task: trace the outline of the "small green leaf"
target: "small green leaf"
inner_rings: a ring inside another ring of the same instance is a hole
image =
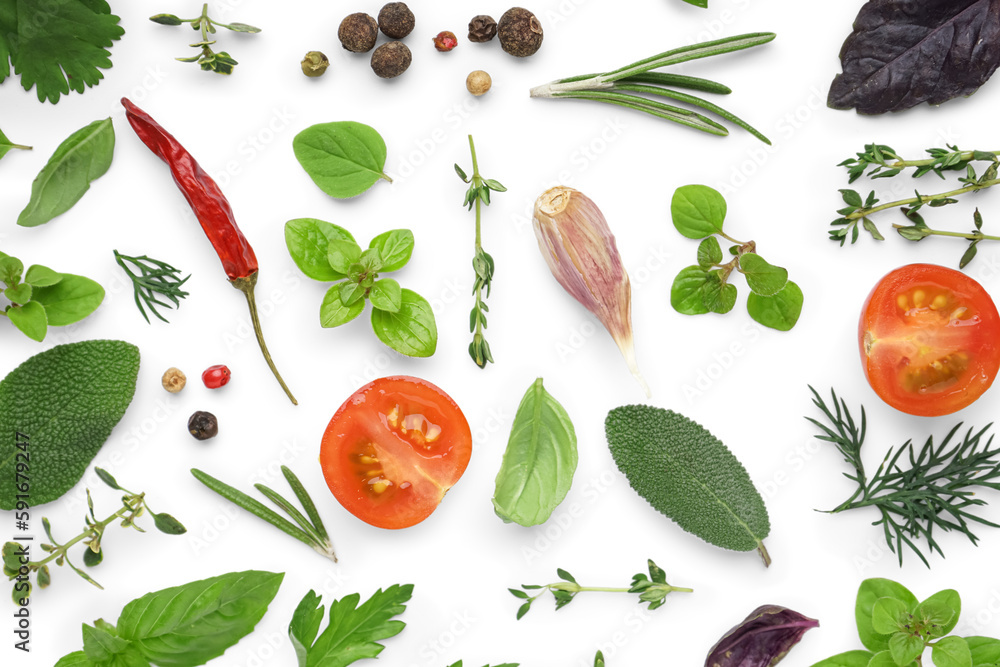
[[[261,29],[244,23],[235,22],[223,26],[234,32],[247,33],[257,33],[261,32]]]
[[[529,597],[525,591],[517,589],[508,588],[509,592],[516,598],[521,599],[528,599]]]
[[[11,150],[14,149],[31,150],[32,147],[15,144],[9,140],[5,134],[0,130],[0,160]],[[4,60],[4,65],[7,63]]]
[[[10,286],[19,283],[24,269],[23,264],[19,259],[4,255],[6,256],[0,257],[0,280]]]
[[[872,613],[872,626],[876,633],[887,635],[902,631],[909,620],[909,610],[907,604],[895,598],[886,597],[876,600]]]
[[[727,210],[726,202],[722,195],[712,188],[702,185],[689,185],[678,188],[674,193],[671,204],[671,213],[674,226],[683,236],[693,239],[700,239],[721,232]]]
[[[436,349],[437,337],[436,321],[430,305],[424,298],[408,289],[401,289],[401,307],[396,314],[374,308],[371,317],[372,326],[376,335],[384,344],[402,354],[414,357],[430,357]]]
[[[963,638],[955,636],[949,636],[936,641],[932,649],[932,660],[937,667],[973,667],[972,657],[970,647]]]
[[[369,298],[374,308],[392,313],[398,312],[401,306],[401,289],[398,282],[392,279],[380,279],[374,283],[369,295]]]
[[[966,642],[970,649],[974,667],[989,667],[994,664],[1000,663],[1000,640],[994,638],[990,638],[977,636],[965,637]]]
[[[977,230],[981,230],[983,222],[982,216],[977,207],[974,213],[974,223]]]
[[[859,193],[850,189],[840,189],[839,191],[842,195],[843,201],[850,206],[853,206],[859,208],[863,207],[863,201]]]
[[[357,122],[346,121],[313,125],[300,132],[293,140],[293,150],[299,163],[314,182],[327,194],[336,198],[347,198],[360,195],[381,179],[392,181],[383,171],[386,159],[386,147],[383,139],[373,128]]]
[[[781,331],[788,331],[795,325],[801,313],[803,302],[803,295],[799,287],[793,281],[788,281],[783,289],[775,295],[767,297],[752,293],[747,298],[747,310],[751,317],[762,325]]]
[[[788,281],[788,272],[783,268],[774,266],[755,253],[746,253],[740,257],[739,263],[741,270],[744,274],[751,290],[758,295],[766,297],[773,296],[782,290]]]
[[[921,656],[925,648],[924,640],[919,637],[908,634],[904,632],[897,632],[890,637],[889,644],[889,651],[892,658],[896,665],[902,667],[911,663]]]
[[[468,177],[463,169],[456,163],[454,166],[456,172],[462,181],[468,183]]]
[[[952,589],[947,589],[938,592],[919,604],[913,614],[925,622],[939,626],[937,630],[941,633],[934,636],[940,637],[950,633],[957,625],[962,609],[960,594]]]
[[[171,14],[157,14],[149,18],[150,21],[163,25],[172,26],[179,26],[185,22],[178,17]]]
[[[358,283],[349,281],[345,281],[339,284],[339,294],[342,305],[350,307],[360,302],[363,306],[366,288]]]
[[[169,514],[165,513],[153,513],[154,524],[159,531],[169,535],[179,535],[187,532],[185,527],[175,518]]]
[[[340,284],[334,284],[327,292],[321,305],[320,312],[320,322],[322,327],[330,328],[342,325],[358,317],[364,309],[366,302],[362,299],[348,306],[341,301],[340,292]]]
[[[316,281],[330,282],[343,279],[346,274],[331,268],[328,256],[330,242],[335,240],[354,242],[354,238],[346,229],[325,221],[309,218],[292,219],[285,224],[284,233],[286,246],[291,257],[299,269],[308,277]]]
[[[530,610],[531,600],[522,604],[519,608],[517,612],[516,619],[519,620]]]
[[[382,269],[383,261],[377,248],[369,248],[362,251],[358,261],[364,268],[364,271],[370,274],[376,273]]]
[[[412,232],[406,228],[388,231],[373,238],[369,247],[377,250],[382,260],[381,271],[386,272],[396,271],[404,267],[410,259],[414,246],[414,238]]]
[[[697,253],[697,260],[699,265],[703,268],[707,269],[716,264],[720,264],[723,259],[723,255],[720,244],[714,236],[710,236],[702,241],[699,246]]]
[[[32,286],[27,283],[21,283],[14,287],[8,287],[2,294],[13,303],[21,305],[27,303],[31,300],[32,290]]]
[[[484,184],[491,190],[497,192],[503,192],[507,191],[507,188],[494,179],[484,179]]]
[[[100,549],[96,552],[89,548],[83,552],[83,562],[88,567],[94,567],[100,564],[103,559],[103,551]]]
[[[868,663],[868,667],[898,667],[891,654],[888,650],[886,650],[873,655]],[[912,663],[903,667],[913,667]]]
[[[350,275],[351,265],[358,263],[362,252],[360,246],[352,240],[336,239],[329,242],[327,250],[327,257],[330,267],[339,274]]]
[[[48,325],[45,309],[38,301],[32,301],[22,306],[12,306],[6,313],[12,323],[23,333],[31,339],[39,342],[45,339]]]
[[[104,299],[105,291],[97,282],[85,277],[62,273],[59,282],[47,287],[40,287],[33,290],[33,300],[44,306],[49,326],[64,326],[80,321],[95,311]]]
[[[561,579],[573,583],[577,583],[576,579],[567,571],[561,568],[557,568],[557,576]]]
[[[704,305],[710,312],[722,314],[730,312],[734,306],[738,295],[737,289],[734,285],[722,282],[717,270],[709,273],[707,281],[702,289],[702,296]]]
[[[671,288],[670,299],[671,305],[677,312],[688,315],[704,314],[710,312],[705,303],[703,291],[709,280],[708,274],[701,266],[689,266],[682,270],[675,278]]]
[[[61,281],[62,275],[42,265],[32,265],[27,270],[24,277],[24,281],[34,287],[46,287],[54,285]]]
[[[107,629],[83,624],[82,629],[84,652],[89,659],[95,662],[113,661],[115,656],[122,653],[130,646],[131,642],[116,635]],[[114,661],[115,665],[120,664]]]
[[[874,631],[872,624],[872,616],[875,603],[880,599],[890,597],[901,601],[910,609],[915,608],[918,602],[916,598],[910,591],[900,584],[892,580],[881,578],[871,578],[863,581],[859,588],[856,601],[855,612],[855,617],[859,635],[862,643],[865,647],[874,652],[884,651],[888,649],[889,636]]]

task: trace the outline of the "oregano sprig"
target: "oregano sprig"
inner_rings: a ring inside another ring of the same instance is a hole
[[[517,620],[521,619],[530,609],[533,602],[548,591],[555,597],[556,611],[570,603],[580,592],[612,592],[637,594],[641,603],[648,603],[648,609],[653,610],[663,605],[667,594],[674,592],[693,592],[693,589],[671,586],[666,581],[665,572],[650,559],[648,565],[649,576],[643,573],[633,575],[631,585],[625,588],[581,586],[571,574],[562,568],[557,569],[557,575],[561,581],[543,585],[522,585],[520,589],[508,589],[515,598],[523,601],[517,612]],[[532,596],[527,591],[539,591]]]
[[[487,326],[486,314],[489,310],[483,299],[483,289],[489,297],[495,265],[492,256],[483,250],[481,239],[481,207],[490,205],[490,192],[505,192],[506,188],[496,180],[484,178],[480,175],[473,137],[469,134],[469,142],[472,159],[473,171],[471,179],[456,162],[454,169],[463,182],[470,184],[463,203],[470,211],[475,208],[476,221],[475,244],[475,254],[472,262],[475,274],[473,289],[475,303],[470,314],[470,331],[473,335],[473,339],[469,346],[469,354],[480,368],[485,368],[486,363],[494,363],[489,345],[484,336],[483,331]]]
[[[237,22],[226,24],[211,19],[208,15],[208,3],[204,3],[200,16],[190,19],[183,19],[171,14],[159,14],[152,16],[150,20],[161,25],[174,26],[188,24],[196,31],[201,31],[201,41],[189,45],[202,51],[199,55],[175,59],[182,62],[198,62],[202,70],[226,75],[231,74],[238,62],[225,51],[214,52],[211,47],[217,41],[209,39],[207,35],[217,33],[216,26],[240,33],[260,33],[261,29],[242,23]]]

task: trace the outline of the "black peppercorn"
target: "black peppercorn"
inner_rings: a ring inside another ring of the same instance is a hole
[[[401,39],[409,34],[415,27],[415,18],[413,13],[404,2],[392,2],[383,6],[378,15],[378,26],[386,36],[395,39]]]
[[[497,23],[491,16],[485,15],[477,15],[469,22],[469,32],[468,37],[471,42],[482,43],[491,41],[497,35]]]
[[[188,429],[192,436],[199,440],[205,440],[214,437],[218,434],[218,425],[216,417],[211,413],[204,411],[197,411],[191,415],[188,421]]]
[[[498,23],[497,34],[504,51],[516,57],[525,57],[530,56],[537,52],[541,45],[543,38],[543,31],[540,23],[533,13],[523,8],[515,7],[505,12]]]
[[[345,49],[352,52],[361,53],[370,51],[375,45],[378,34],[378,24],[374,18],[364,13],[354,13],[344,18],[338,30],[338,37]]]
[[[374,72],[381,78],[394,78],[406,71],[412,60],[412,54],[406,45],[398,41],[394,41],[379,46],[373,53],[371,60],[371,66]]]

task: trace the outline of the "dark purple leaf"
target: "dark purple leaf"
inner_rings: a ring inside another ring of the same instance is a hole
[[[795,644],[799,642],[806,631],[819,625],[818,621],[806,617],[792,610],[776,605],[764,605],[754,610],[739,624],[728,631],[710,651],[704,667],[771,667],[779,662]]]
[[[861,9],[854,23],[854,32],[846,39],[840,54],[843,70],[832,82],[827,105],[837,109],[855,108],[861,114],[875,114],[906,109],[925,102],[936,105],[958,96],[969,96],[988,80],[1000,64],[1000,0],[869,0]]]

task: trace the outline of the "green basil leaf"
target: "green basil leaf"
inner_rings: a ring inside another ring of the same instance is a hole
[[[31,299],[32,291],[32,286],[27,283],[21,283],[16,286],[7,288],[2,294],[13,303],[21,305],[28,303]]]
[[[718,274],[714,271],[708,274],[708,279],[702,289],[702,297],[704,305],[710,312],[722,314],[730,312],[734,306],[737,299],[737,288],[731,284],[723,284]]]
[[[967,645],[969,645],[973,661],[974,667],[987,666],[996,663],[1000,663],[1000,639],[977,636],[965,637]]]
[[[62,657],[55,665],[54,667],[101,667],[101,666],[88,658],[83,651],[77,651]]]
[[[105,174],[111,166],[115,144],[115,136],[111,118],[94,122],[79,130],[63,141],[33,182],[30,201],[18,217],[17,224],[26,227],[38,226],[47,222],[70,209],[89,190],[91,182]]]
[[[112,660],[115,655],[122,653],[130,646],[131,642],[115,635],[103,628],[83,624],[82,628],[84,652],[89,659],[95,662],[102,662]]]
[[[307,667],[309,650],[315,641],[318,631],[323,619],[325,607],[320,605],[322,598],[311,589],[297,605],[289,625],[288,633],[296,655],[298,667]]]
[[[916,598],[910,591],[900,584],[891,580],[882,578],[870,578],[862,582],[858,591],[855,608],[855,617],[860,639],[863,645],[871,651],[876,652],[888,650],[889,637],[875,631],[872,625],[872,613],[877,599],[889,597],[902,601],[910,609],[915,608],[918,602]]]
[[[343,303],[340,296],[340,290],[341,284],[335,284],[327,292],[320,307],[320,322],[322,327],[330,328],[342,325],[354,319],[361,314],[365,307],[365,301],[362,299],[349,306]]]
[[[716,264],[720,264],[723,259],[723,255],[720,244],[714,236],[710,236],[702,241],[699,246],[697,253],[697,259],[698,263],[702,268],[707,269]]]
[[[42,265],[32,265],[27,270],[24,277],[24,281],[34,287],[45,287],[57,284],[62,278],[62,274],[56,272]]]
[[[674,193],[671,204],[671,213],[674,226],[683,236],[693,239],[700,239],[721,232],[727,210],[726,201],[719,192],[710,187],[702,185],[689,185],[678,188]]]
[[[885,597],[875,601],[872,613],[872,627],[875,632],[885,635],[889,635],[904,630],[909,614],[909,609],[907,604],[895,598]]]
[[[868,651],[856,650],[836,655],[814,664],[812,667],[867,667],[874,654]]]
[[[291,257],[299,269],[308,277],[316,281],[330,282],[343,279],[345,274],[334,269],[330,264],[328,257],[329,245],[333,240],[354,242],[354,238],[347,230],[331,223],[316,219],[301,218],[292,220],[286,223],[284,231],[286,246]]]
[[[935,638],[947,635],[956,627],[961,613],[961,599],[958,591],[947,589],[938,592],[919,604],[914,610],[914,614],[927,625],[934,625],[931,636]]]
[[[314,125],[300,132],[293,140],[293,149],[297,159],[306,172],[323,192],[335,198],[347,198],[356,196],[366,191],[380,179],[391,180],[383,171],[386,158],[386,146],[379,133],[367,125],[350,121]]]
[[[688,315],[704,314],[710,312],[705,303],[702,289],[707,285],[709,278],[707,272],[699,266],[689,266],[682,270],[675,278],[671,288],[670,301],[672,306],[677,312]]]
[[[150,593],[127,604],[117,622],[118,635],[132,642],[146,659],[160,667],[194,667],[217,657],[251,631],[263,616],[278,590],[284,575],[259,571],[246,571],[226,574]]]
[[[361,248],[353,239],[349,240],[344,240],[336,239],[329,242],[327,252],[328,263],[332,269],[340,274],[349,275],[352,265],[358,262],[361,254]]]
[[[496,514],[506,522],[514,522],[523,526],[532,526],[544,523],[569,492],[578,461],[577,440],[573,425],[564,408],[544,389],[542,379],[538,378],[526,392],[516,412],[501,466],[496,478],[493,503]]]
[[[13,306],[6,313],[12,323],[23,333],[31,339],[39,342],[45,339],[48,324],[44,307],[36,301],[32,301],[21,306]]]
[[[33,289],[33,301],[40,303],[45,307],[49,325],[54,326],[63,326],[80,321],[95,311],[104,299],[105,291],[98,283],[85,277],[69,274],[61,274],[61,281],[51,286]]]
[[[418,357],[429,357],[435,352],[437,340],[436,322],[430,305],[424,298],[408,289],[401,289],[401,305],[398,312],[392,313],[383,310],[373,309],[371,317],[372,327],[377,337],[387,346],[407,356]]]
[[[972,667],[973,665],[970,647],[963,638],[955,636],[948,636],[936,641],[932,649],[932,660],[937,667]]]
[[[2,159],[10,150],[15,149],[31,150],[31,147],[15,144],[9,140],[5,134],[0,130],[0,159]],[[1,61],[5,66],[7,61],[5,59]],[[0,60],[6,57],[4,55],[0,55]],[[1,76],[0,80],[2,80]]]
[[[363,305],[365,296],[366,288],[356,282],[346,281],[339,284],[339,296],[342,304],[347,307],[351,307],[359,303]]]
[[[382,279],[375,282],[369,294],[369,298],[374,308],[392,313],[398,312],[401,306],[401,289],[398,282],[392,279]]]
[[[397,271],[405,266],[410,259],[414,246],[414,238],[412,232],[407,229],[400,229],[386,232],[373,238],[369,247],[377,249],[382,260],[381,271],[386,272]]]
[[[788,274],[786,269],[772,265],[755,253],[746,253],[739,258],[740,268],[746,278],[748,285],[752,291],[760,296],[768,297],[773,296],[782,290],[788,281]]]
[[[4,255],[3,257],[0,257],[0,280],[10,286],[19,283],[24,269],[22,262],[17,258]]]
[[[892,658],[896,665],[907,665],[913,662],[924,653],[925,645],[923,639],[903,632],[897,632],[890,637],[889,644],[889,651]]]
[[[32,506],[38,506],[58,498],[77,483],[132,401],[140,362],[138,348],[122,341],[92,340],[57,346],[33,356],[9,373],[0,383],[0,433],[21,432],[30,435],[32,469],[31,492]],[[15,455],[14,438],[0,439],[0,479],[14,479]],[[0,509],[14,509],[17,500],[14,484],[0,484]]]
[[[761,324],[780,331],[788,331],[795,325],[801,313],[803,302],[803,296],[799,287],[793,281],[788,281],[783,289],[774,296],[766,297],[752,292],[748,297],[747,302],[748,312],[752,318]]]

